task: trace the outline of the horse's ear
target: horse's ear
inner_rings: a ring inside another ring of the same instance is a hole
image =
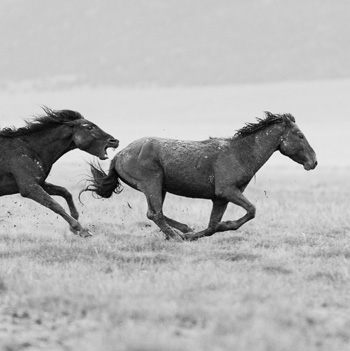
[[[72,127],[76,126],[81,123],[81,120],[73,120],[69,121],[65,121],[64,124],[69,126]]]
[[[284,117],[287,121],[295,123],[296,122],[295,118],[292,114],[286,113],[288,114],[284,114]]]
[[[67,121],[63,123],[65,124],[63,125],[66,125],[72,127],[75,125],[74,121]]]

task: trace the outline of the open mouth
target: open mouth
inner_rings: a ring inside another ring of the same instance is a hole
[[[107,146],[109,145],[105,146],[102,153],[99,157],[100,160],[105,160],[109,158],[109,156],[107,152],[108,149],[112,149],[114,151],[117,147],[119,145],[113,146]]]
[[[99,157],[100,160],[104,160],[108,159],[108,156],[106,152],[102,157],[102,155],[100,156]]]
[[[102,150],[101,151],[98,156],[100,160],[105,160],[109,158],[108,152],[107,151],[108,149],[112,149],[114,151],[119,145],[119,141],[116,139],[111,138],[108,140],[106,140],[104,146],[101,145]]]
[[[105,160],[109,158],[107,151],[107,149],[110,147],[105,147],[103,151],[103,152],[99,157],[100,160]],[[114,147],[113,150],[115,149]]]

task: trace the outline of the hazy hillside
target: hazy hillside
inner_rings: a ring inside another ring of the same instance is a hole
[[[245,0],[106,0],[102,1],[82,0],[63,1],[51,0],[0,0],[0,85],[10,81],[36,80],[49,85],[60,80],[70,84],[74,82],[122,85],[148,84],[171,85],[226,84],[244,82],[315,79],[350,77],[350,52],[348,43],[350,38],[350,2],[346,0]]]

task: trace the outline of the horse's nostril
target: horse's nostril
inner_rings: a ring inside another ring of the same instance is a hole
[[[109,139],[108,141],[113,144],[115,144],[119,145],[119,140],[115,139]]]
[[[315,168],[318,164],[318,161],[315,162]]]

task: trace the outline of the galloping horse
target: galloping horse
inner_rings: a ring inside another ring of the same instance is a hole
[[[111,163],[108,175],[104,173],[100,166],[91,164],[91,169],[93,177],[92,182],[85,190],[91,191],[102,197],[107,198],[121,191],[121,185],[119,179],[133,188],[145,193],[148,204],[147,217],[154,221],[164,233],[167,239],[174,238],[178,235],[183,239],[194,240],[198,238],[229,230],[236,230],[248,221],[255,217],[255,207],[245,197],[243,193],[249,182],[275,151],[279,150],[282,154],[303,165],[306,170],[314,169],[317,164],[316,155],[304,135],[295,123],[295,118],[290,114],[273,114],[267,111],[264,119],[257,119],[258,123],[250,123],[238,130],[232,138],[226,139],[213,138],[203,141],[183,141],[155,138],[143,138],[133,142],[114,157]],[[211,199],[213,204],[208,228],[199,232],[195,232],[185,224],[178,222],[163,215],[162,206],[167,192],[178,195],[194,198]],[[245,215],[237,220],[229,221],[221,221],[229,202],[242,207],[247,211]],[[175,232],[172,227],[183,233]]]
[[[43,106],[45,115],[34,118],[32,122],[27,121],[25,127],[17,128],[3,128],[0,132],[0,196],[19,193],[24,197],[30,198],[55,212],[64,218],[69,224],[72,231],[82,237],[91,236],[89,230],[82,227],[78,221],[79,215],[73,201],[71,193],[65,188],[45,182],[54,162],[69,151],[78,148],[98,157],[103,160],[107,158],[106,148],[116,148],[119,142],[90,121],[84,119],[80,113],[69,110],[63,110],[55,111]],[[66,201],[70,210],[70,216],[50,195],[62,196]]]

